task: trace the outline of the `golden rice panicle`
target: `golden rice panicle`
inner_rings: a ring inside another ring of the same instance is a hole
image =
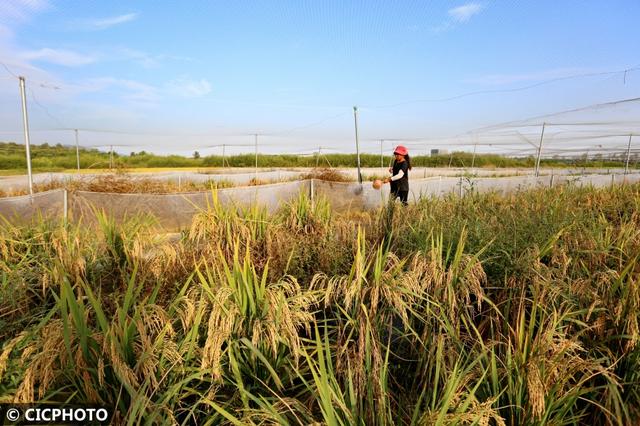
[[[3,350],[0,354],[0,382],[2,379],[3,375],[7,368],[10,355],[16,346],[27,336],[27,332],[23,331],[15,337],[6,343]]]
[[[212,304],[207,325],[207,337],[202,352],[201,368],[210,372],[215,381],[221,380],[222,374],[221,366],[223,351],[223,345],[228,341],[234,330],[235,322],[242,319],[236,306],[227,302],[230,298],[232,293],[230,289],[221,287],[213,297]]]
[[[23,351],[21,358],[22,363],[26,365],[26,369],[22,380],[14,397],[14,402],[23,403],[35,401],[36,389],[39,400],[44,396],[54,382],[62,367],[68,364],[67,350],[61,350],[64,346],[64,340],[62,320],[53,320],[48,324],[41,331],[28,345]]]

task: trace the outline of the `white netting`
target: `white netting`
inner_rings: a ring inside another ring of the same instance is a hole
[[[104,211],[118,221],[124,220],[128,217],[141,214],[148,214],[156,218],[159,224],[170,229],[181,229],[189,226],[195,214],[212,203],[213,196],[211,191],[169,194],[121,194],[78,191],[68,193],[68,211],[72,220],[81,220],[86,223],[95,222],[95,210]],[[325,197],[335,211],[342,211],[352,209],[363,210],[374,209],[384,204],[389,199],[389,188],[386,184],[381,190],[373,189],[370,181],[363,184],[306,180],[265,185],[220,189],[216,192],[220,203],[225,206],[246,207],[254,205],[261,205],[271,212],[277,210],[282,204],[295,199],[301,191],[312,194],[314,198]],[[521,176],[498,178],[442,177],[411,180],[409,200],[416,200],[422,197],[441,196],[451,193],[462,196],[472,192],[483,192],[494,191],[506,193],[540,187],[566,185],[608,187],[615,184],[640,182],[640,174],[618,175],[584,175],[551,174],[537,177],[531,176]],[[65,210],[65,190],[53,190],[29,196],[0,198],[0,214],[12,223],[25,224],[38,217],[62,217]]]
[[[29,223],[33,220],[42,216],[46,218],[57,217],[62,217],[64,210],[64,190],[58,189],[34,194],[33,196],[23,196],[0,198],[0,215],[6,219],[11,223],[18,224],[22,224]]]
[[[82,218],[85,221],[93,221],[95,216],[94,209],[103,210],[109,215],[120,221],[128,217],[140,214],[148,214],[154,216],[162,226],[174,229],[188,227],[194,215],[201,209],[205,209],[213,202],[213,195],[211,191],[172,194],[118,194],[76,191],[71,199],[71,211],[75,220]],[[236,188],[219,189],[216,193],[219,201],[222,205],[244,207],[255,205],[260,205],[266,207],[268,211],[274,212],[280,205],[297,197],[301,190],[308,191],[308,181],[296,181],[276,184]]]
[[[143,180],[166,181],[176,183],[204,183],[212,181],[221,182],[228,182],[237,186],[248,185],[256,178],[259,182],[272,183],[283,181],[299,180],[304,171],[275,170],[273,171],[246,172],[240,173],[230,172],[210,174],[187,171],[183,172],[177,171],[145,173],[128,173],[122,176],[132,180]],[[39,173],[33,175],[33,183],[42,185],[54,181],[71,182],[69,181],[89,182],[97,178],[112,176],[113,175],[100,173],[96,174],[58,173]],[[0,178],[0,186],[6,191],[16,191],[28,188],[28,181],[27,176],[9,176]]]
[[[451,193],[462,196],[472,191],[481,193],[494,191],[501,193],[509,193],[523,190],[569,184],[581,186],[589,185],[601,188],[622,183],[635,183],[640,181],[640,174],[618,175],[594,175],[574,176],[562,174],[563,175],[529,176],[523,176],[499,178],[475,178],[459,177],[416,179],[411,181],[408,200],[417,200],[422,197],[441,196]],[[389,196],[389,186],[385,185],[381,190],[374,190],[369,181],[362,184],[314,181],[313,185],[315,197],[325,197],[335,210],[356,209],[370,209],[378,207],[386,202]]]

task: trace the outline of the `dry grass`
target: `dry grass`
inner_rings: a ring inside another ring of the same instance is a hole
[[[137,193],[160,194],[200,191],[208,191],[212,188],[225,188],[235,186],[227,181],[212,181],[197,183],[189,181],[182,182],[161,180],[143,177],[133,177],[125,175],[115,174],[107,174],[100,176],[96,176],[89,179],[70,179],[66,180],[58,179],[53,179],[48,182],[38,184],[34,184],[34,193],[42,192],[55,189],[66,189],[70,191],[84,191],[114,193]],[[0,197],[6,197],[24,195],[28,195],[28,189],[21,189],[7,192],[0,190]]]
[[[303,175],[303,179],[315,179],[327,181],[338,182],[351,182],[355,180],[351,178],[344,173],[337,169],[331,168],[317,168],[308,173]]]

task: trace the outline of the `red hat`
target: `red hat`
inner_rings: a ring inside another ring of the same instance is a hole
[[[400,145],[396,147],[394,151],[394,154],[399,154],[405,156],[409,153],[408,152],[407,148],[401,145]]]

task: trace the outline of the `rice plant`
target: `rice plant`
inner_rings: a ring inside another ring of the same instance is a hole
[[[389,207],[370,213],[333,213],[325,200],[311,200],[304,194],[272,215],[260,207],[240,208],[223,204],[214,189],[208,207],[199,211],[190,228],[175,236],[163,234],[151,217],[132,217],[121,223],[99,211],[93,223],[36,220],[31,226],[15,226],[5,220],[0,227],[0,402],[93,403],[115,408],[115,424],[465,425],[630,424],[640,423],[640,214],[640,185],[601,189],[569,187],[533,190],[510,195],[474,194],[464,198],[426,199],[406,208]]]

